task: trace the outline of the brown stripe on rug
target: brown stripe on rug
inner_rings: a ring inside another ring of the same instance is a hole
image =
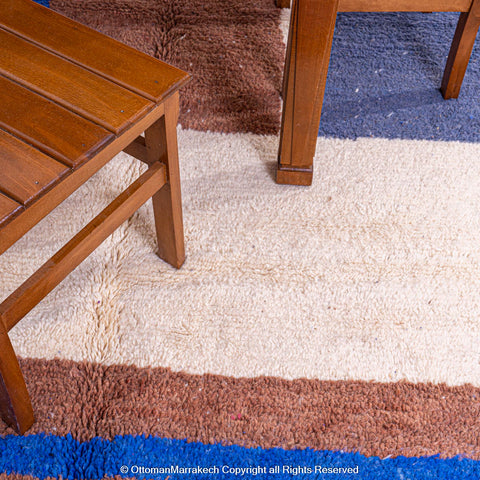
[[[351,451],[383,457],[390,455],[417,456],[439,454],[444,458],[460,454],[476,459],[480,458],[480,389],[469,385],[450,387],[444,385],[400,383],[379,383],[356,381],[323,381],[302,379],[290,381],[272,377],[244,378],[176,373],[164,368],[139,368],[132,366],[110,366],[61,360],[44,360],[22,359],[21,363],[32,398],[37,421],[29,433],[71,434],[82,442],[98,436],[111,440],[115,435],[140,434],[212,443],[234,444],[249,447],[307,448]],[[4,424],[0,424],[0,434],[13,433]]]
[[[183,127],[204,131],[232,132],[236,133],[249,132],[261,134],[274,134],[278,132],[280,117],[280,93],[284,56],[284,46],[280,30],[280,9],[276,8],[273,0],[51,0],[51,8],[112,37],[185,70],[193,76],[193,81],[182,90],[180,123]]]

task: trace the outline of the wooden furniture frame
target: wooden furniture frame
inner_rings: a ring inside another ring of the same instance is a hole
[[[287,184],[310,185],[312,181],[314,157],[328,68],[337,12],[402,12],[415,11],[438,12],[446,11],[461,12],[447,61],[441,86],[442,95],[446,99],[458,97],[480,23],[480,0],[293,0],[285,66],[283,94],[284,99],[277,172],[276,178],[278,183]],[[290,7],[290,0],[276,0],[279,7]]]
[[[151,197],[153,202],[159,256],[175,267],[180,267],[185,259],[176,129],[178,114],[178,89],[189,79],[186,73],[141,53],[62,16],[29,0],[2,0],[0,6],[0,170],[0,255],[122,150],[148,164],[148,169],[69,242],[0,304],[0,413],[3,420],[21,434],[34,422],[32,407],[23,376],[8,334],[15,325],[119,226]]]

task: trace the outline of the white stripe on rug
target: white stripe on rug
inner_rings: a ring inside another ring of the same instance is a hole
[[[286,378],[355,379],[389,381],[439,382],[480,385],[480,215],[480,145],[438,142],[372,139],[348,140],[319,139],[315,165],[314,185],[309,188],[276,185],[273,180],[278,137],[205,133],[179,130],[187,258],[184,267],[177,272],[156,257],[152,206],[147,203],[10,333],[18,355],[26,357],[56,358],[170,367],[192,373],[208,372],[236,376],[274,375]],[[140,173],[138,164],[122,154],[0,258],[2,277],[0,297],[4,297]]]

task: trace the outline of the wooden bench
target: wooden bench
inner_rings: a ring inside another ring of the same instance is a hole
[[[4,252],[117,154],[123,150],[148,164],[149,168],[131,185],[0,305],[0,413],[3,419],[18,432],[24,433],[34,421],[30,398],[7,332],[92,252],[102,242],[152,196],[160,257],[177,268],[184,262],[184,246],[176,131],[178,115],[178,89],[189,79],[187,74],[83,26],[29,0],[1,0],[0,8],[0,254]]]

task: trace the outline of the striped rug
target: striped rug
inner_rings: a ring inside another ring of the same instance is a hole
[[[49,7],[193,73],[193,81],[183,90],[179,134],[187,260],[178,272],[156,258],[152,207],[146,204],[10,332],[32,399],[37,421],[25,436],[18,436],[0,422],[0,480],[134,478],[159,479],[314,478],[409,479],[480,479],[480,100],[478,94],[480,52],[475,48],[459,100],[443,102],[438,88],[457,16],[452,14],[340,14],[338,19],[311,188],[281,186],[274,183],[281,104],[280,89],[289,10],[276,9],[272,0],[51,0]],[[144,167],[123,153],[0,258],[0,299],[5,297],[139,174]]]

